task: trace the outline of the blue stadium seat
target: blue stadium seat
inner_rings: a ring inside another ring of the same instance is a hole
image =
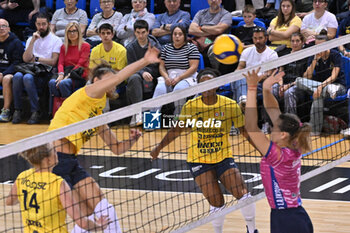
[[[262,27],[262,28],[266,29],[266,27],[265,23],[257,18],[254,20],[254,22],[258,27]],[[237,27],[239,27],[245,25],[245,22],[244,21],[240,21],[237,25]]]
[[[46,0],[45,3],[47,8],[51,10],[53,10],[53,0]]]
[[[97,13],[102,12],[102,9],[100,7],[99,1],[95,0],[90,0],[90,18],[91,18]]]
[[[209,8],[209,5],[207,0],[192,0],[191,3],[191,15],[192,19],[193,19],[196,13],[200,10],[207,8]]]
[[[198,71],[199,71],[205,68],[204,60],[202,54],[200,54],[200,59],[199,64],[197,70]]]
[[[77,6],[77,8],[81,9],[86,10],[86,0],[78,0],[78,2],[76,6]],[[56,0],[56,10],[59,9],[63,8],[65,7],[64,0]],[[100,2],[96,0],[92,0],[92,2],[97,1],[95,2]]]

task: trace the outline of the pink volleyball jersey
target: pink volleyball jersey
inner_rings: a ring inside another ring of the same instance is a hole
[[[299,151],[288,148],[281,148],[273,142],[271,142],[268,152],[262,159],[260,165],[260,170],[263,184],[268,201],[271,208],[276,209],[294,208],[300,206],[301,206],[300,189],[300,180],[301,158],[301,154]]]

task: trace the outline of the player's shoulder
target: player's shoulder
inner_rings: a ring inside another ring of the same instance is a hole
[[[237,105],[237,102],[234,100],[228,97],[221,95],[217,95],[218,97],[218,101],[220,104],[231,105]]]

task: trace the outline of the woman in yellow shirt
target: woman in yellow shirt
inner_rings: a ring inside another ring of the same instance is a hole
[[[301,26],[302,22],[300,18],[295,15],[295,5],[294,0],[282,0],[280,4],[280,8],[277,16],[271,21],[270,26],[267,30],[272,47],[277,48],[278,46],[285,45],[285,49],[281,52],[278,52],[278,55],[281,56],[287,54],[291,49],[290,38],[293,33],[300,31]]]
[[[34,232],[43,233],[63,233],[67,232],[67,226],[65,221],[66,217],[66,213],[82,228],[89,231],[102,230],[106,228],[109,220],[106,216],[102,216],[99,220],[94,221],[82,216],[79,206],[73,197],[71,189],[65,181],[60,177],[52,173],[52,169],[56,165],[58,161],[56,152],[51,144],[47,144],[28,150],[19,154],[33,166],[33,168],[20,173],[11,189],[10,193],[6,200],[6,205],[13,205],[20,202],[21,214],[25,233],[30,233]]]
[[[187,102],[182,109],[177,127],[170,129],[166,135],[158,145],[152,150],[151,155],[153,159],[156,159],[162,149],[178,137],[186,127],[179,127],[180,123],[185,125],[192,121],[191,129],[190,142],[188,149],[187,163],[191,173],[194,177],[195,181],[210,204],[210,211],[215,213],[219,209],[224,206],[224,197],[219,184],[219,180],[231,194],[240,201],[247,199],[250,195],[245,185],[238,168],[234,161],[228,137],[232,122],[245,136],[244,125],[244,117],[238,104],[231,99],[216,94],[216,88],[202,93],[202,95]],[[244,206],[241,210],[246,222],[248,233],[255,233],[259,232],[255,228],[255,203]],[[207,68],[198,72],[197,81],[201,82],[209,80],[218,76],[219,71]],[[213,220],[212,224],[216,233],[223,232],[224,216]]]

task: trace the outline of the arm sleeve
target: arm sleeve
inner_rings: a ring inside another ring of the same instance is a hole
[[[161,23],[163,19],[165,13],[160,15],[155,19],[153,26],[152,25],[151,29],[160,28],[160,26],[163,24]]]
[[[93,69],[96,65],[95,62],[96,58],[97,60],[99,56],[98,55],[98,47],[94,47],[96,48],[92,49],[90,57],[89,68],[89,69]]]
[[[180,20],[178,20],[182,22],[175,23],[171,25],[171,30],[174,30],[172,29],[178,26],[181,26],[187,29],[188,29],[191,22],[190,18],[190,14],[187,12],[182,12],[181,17],[180,15]]]
[[[329,21],[328,22],[328,26],[326,27],[333,28],[338,28],[338,22],[334,14],[328,12],[329,14],[329,18],[328,16]]]
[[[10,57],[9,56],[10,64],[3,73],[4,76],[8,74],[14,74],[14,66],[22,62],[22,58],[24,51],[24,47],[21,41],[17,40],[14,46]]]
[[[144,15],[145,16],[141,18],[146,21],[147,21],[147,22],[149,26],[149,28],[152,28],[155,21],[155,17],[154,14],[150,13],[147,13]]]
[[[78,62],[73,69],[81,67],[86,68],[88,68],[87,67],[89,63],[90,48],[90,44],[86,43],[83,43],[81,47],[81,49],[79,58]]]
[[[54,26],[57,22],[59,13],[59,9],[55,11],[52,17],[51,24],[54,24]]]
[[[90,24],[87,30],[95,30],[97,27],[98,21],[99,23],[99,18],[102,13],[97,13],[99,14],[94,15]]]
[[[77,23],[84,25],[88,25],[88,19],[86,11],[80,9],[81,11],[79,19],[79,22]]]
[[[124,28],[127,24],[129,19],[129,15],[128,14],[124,16],[121,21],[119,27],[118,25],[117,33],[117,37],[120,39],[125,39],[129,37],[134,33],[132,32],[134,31],[130,30],[125,31]]]
[[[57,69],[58,67],[58,72],[64,72],[65,55],[65,45],[62,45],[60,51],[58,62]]]
[[[123,69],[127,64],[127,53],[125,47],[122,51],[121,49],[118,56],[118,60],[117,69],[119,70]]]
[[[220,23],[226,24],[230,26],[232,25],[232,15],[228,12],[225,14],[224,14],[220,21]]]

